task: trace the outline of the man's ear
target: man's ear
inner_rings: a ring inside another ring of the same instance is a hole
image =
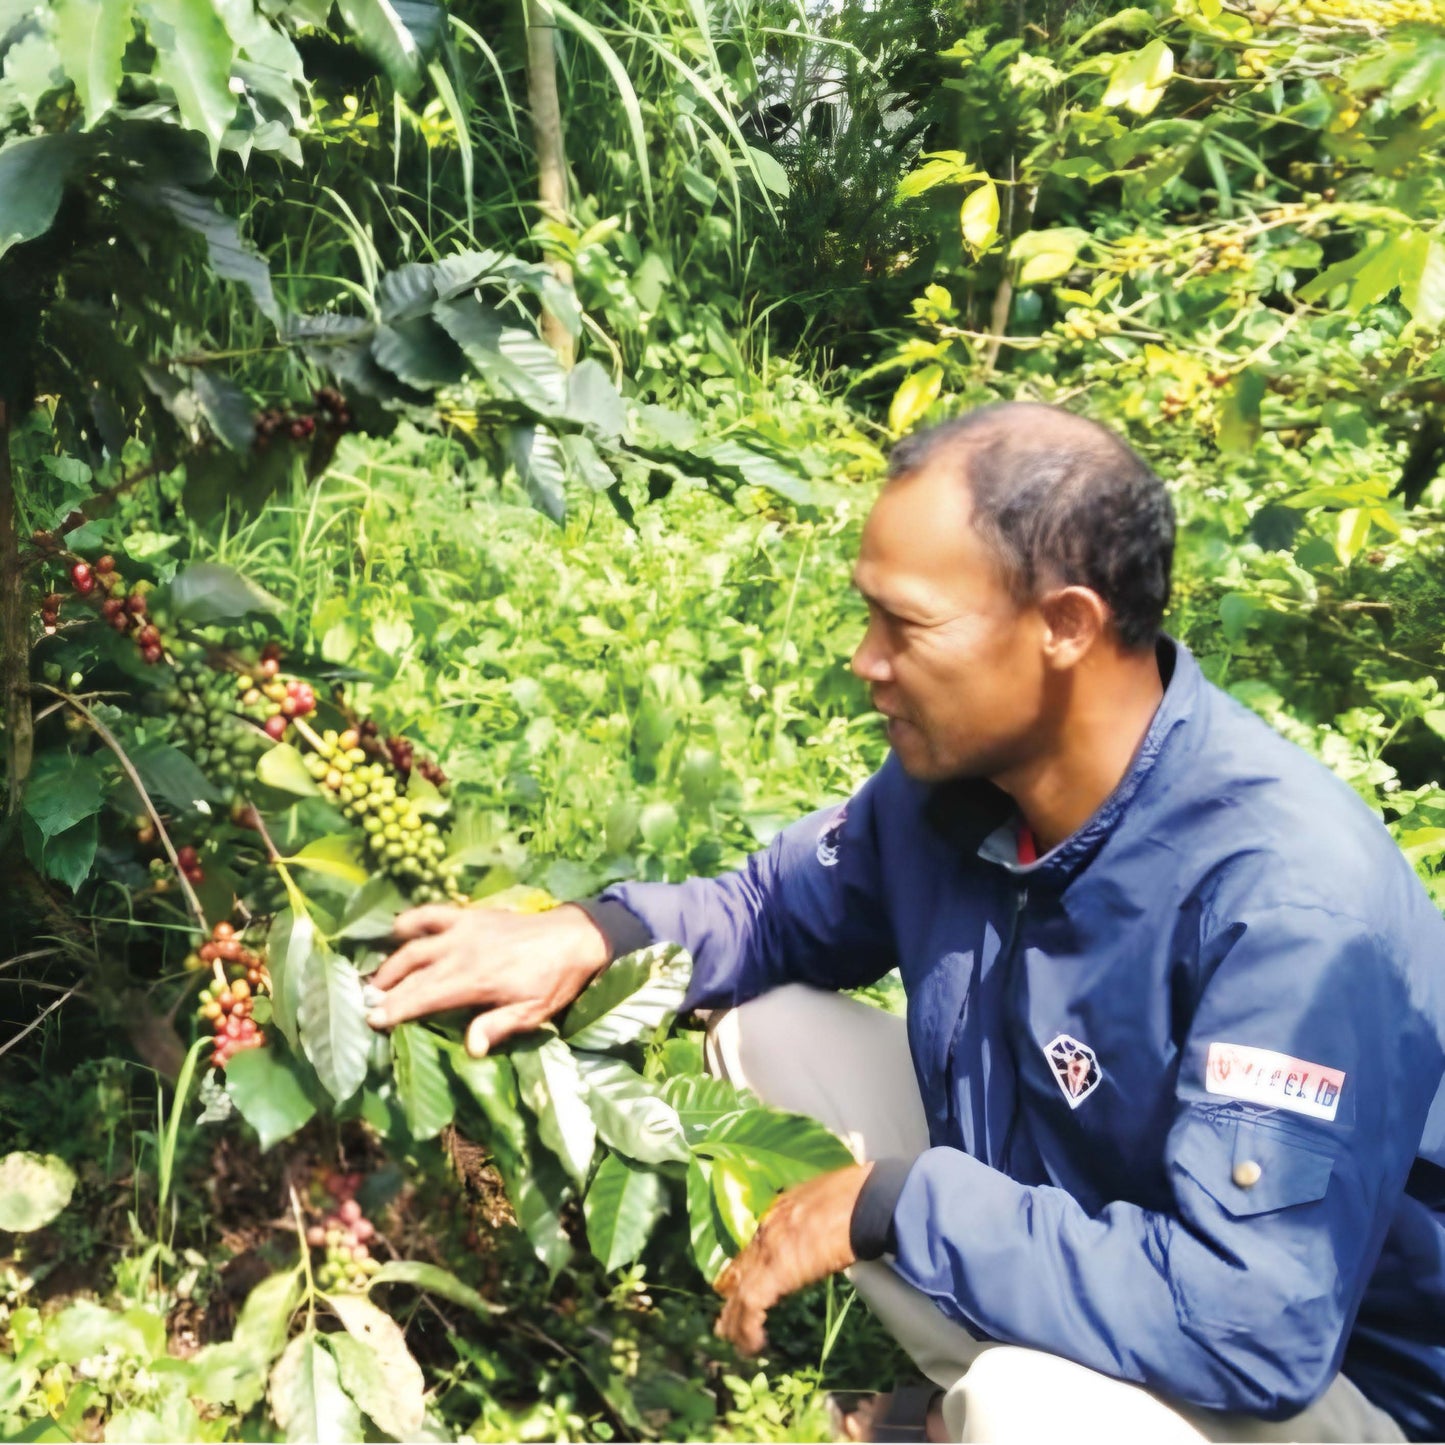
[[[1046,664],[1057,670],[1067,670],[1077,666],[1098,644],[1106,632],[1109,624],[1109,609],[1100,596],[1090,588],[1074,585],[1049,592],[1040,600],[1039,607],[1045,624],[1044,653]]]

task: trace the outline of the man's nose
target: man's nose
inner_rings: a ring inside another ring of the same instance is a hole
[[[891,680],[891,668],[884,650],[876,640],[874,627],[869,626],[850,660],[851,669],[861,680],[871,683],[885,683]]]

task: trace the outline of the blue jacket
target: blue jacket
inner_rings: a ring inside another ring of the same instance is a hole
[[[1126,777],[1087,825],[1033,864],[1018,864],[1013,805],[989,784],[919,784],[891,758],[842,809],[823,810],[787,829],[736,873],[714,880],[620,885],[605,895],[693,954],[692,1007],[732,1006],[788,981],[853,989],[899,967],[907,991],[909,1040],[933,1145],[907,1168],[893,1211],[896,1271],[976,1335],[1044,1350],[1189,1404],[1282,1419],[1316,1400],[1340,1369],[1416,1438],[1445,1439],[1445,1105],[1431,1112],[1445,1065],[1445,922],[1382,825],[1344,783],[1208,682],[1182,645],[1161,644],[1166,696]]]

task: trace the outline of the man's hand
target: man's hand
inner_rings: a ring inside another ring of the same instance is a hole
[[[747,1356],[760,1352],[766,1346],[765,1319],[768,1310],[781,1298],[856,1262],[849,1236],[854,1205],[874,1165],[867,1163],[823,1174],[782,1193],[765,1214],[751,1242],[721,1273],[714,1287],[727,1299],[715,1330]]]
[[[467,1050],[479,1058],[507,1038],[533,1030],[565,1008],[610,960],[607,943],[584,911],[567,905],[539,915],[431,904],[406,911],[395,920],[394,936],[403,942],[368,981],[382,996],[366,1017],[372,1028],[382,1029],[435,1012],[470,1007],[486,1009],[471,1021],[466,1037]]]

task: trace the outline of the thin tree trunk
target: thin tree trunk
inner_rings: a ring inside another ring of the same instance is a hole
[[[543,217],[563,224],[567,221],[567,166],[556,70],[555,25],[539,0],[525,0],[528,66],[528,92],[539,170],[539,198]],[[544,308],[542,316],[543,335],[565,365],[570,368],[574,359],[574,340],[560,319]],[[555,259],[550,265],[560,281],[570,286],[573,278],[569,264]]]
[[[11,422],[6,401],[0,398],[0,688],[4,694],[5,762],[8,789],[7,812],[14,813],[31,766],[33,751],[33,719],[30,692],[29,637],[24,605],[24,584],[20,566],[16,508],[9,445]]]

